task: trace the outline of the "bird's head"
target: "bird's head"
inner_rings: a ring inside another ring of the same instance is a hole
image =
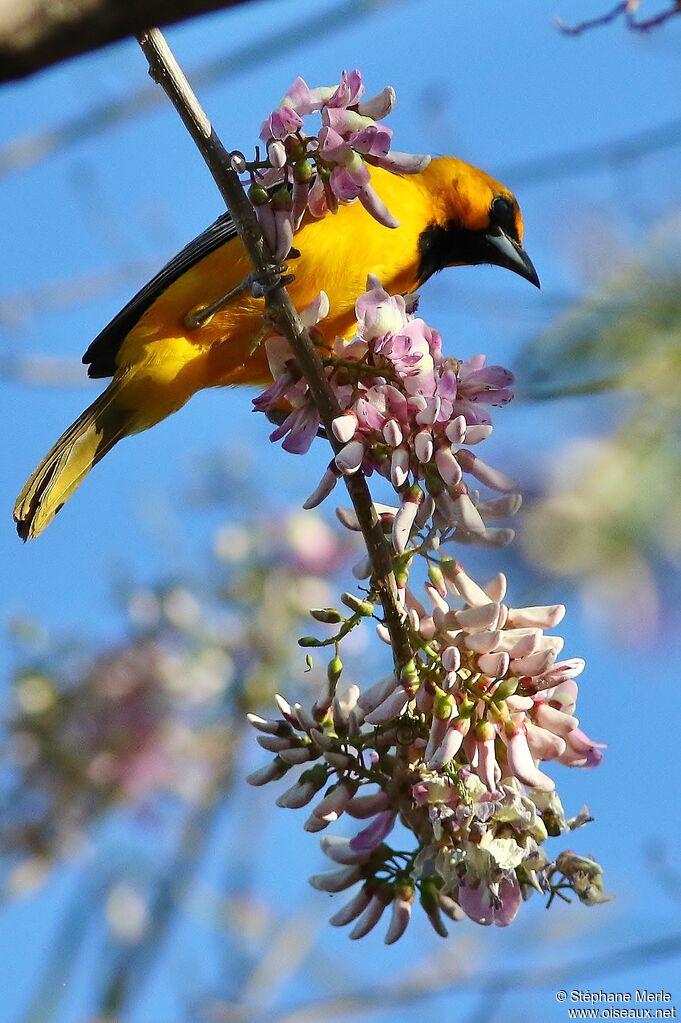
[[[491,264],[510,269],[540,288],[539,278],[531,261],[522,247],[523,231],[522,215],[514,195],[504,186],[482,171],[458,159],[443,157],[432,160],[422,175],[434,208],[434,219],[421,234],[419,242],[419,284],[440,270],[448,266]]]

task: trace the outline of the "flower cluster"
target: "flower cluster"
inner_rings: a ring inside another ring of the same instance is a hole
[[[488,524],[514,514],[521,505],[512,480],[468,449],[490,436],[493,428],[487,406],[503,406],[512,399],[512,373],[501,366],[487,366],[483,355],[463,361],[443,355],[440,334],[408,308],[403,296],[391,297],[371,275],[365,293],[356,302],[357,327],[352,340],[336,339],[326,374],[343,412],[333,423],[334,436],[343,446],[305,507],[313,507],[327,496],[341,474],[378,472],[390,481],[402,500],[392,515],[392,541],[398,554],[405,550],[412,528],[431,519],[438,528],[462,542],[501,546],[514,538],[512,529]],[[254,401],[255,409],[272,414],[286,401],[293,409],[270,439],[283,439],[286,451],[305,453],[318,431],[321,419],[286,341],[274,336],[266,344],[274,384]],[[315,327],[328,314],[329,302],[323,293],[302,314],[303,323]],[[476,486],[480,483],[503,495],[483,500]]]
[[[395,103],[395,91],[389,86],[373,98],[365,99],[361,72],[343,72],[337,86],[310,89],[302,78],[297,78],[276,109],[263,123],[260,136],[266,148],[267,158],[249,164],[241,153],[232,154],[232,164],[238,172],[249,171],[252,183],[250,193],[265,238],[275,260],[280,261],[288,255],[294,234],[308,210],[314,218],[336,211],[339,204],[357,200],[384,226],[394,228],[399,224],[372,187],[370,166],[375,166],[400,174],[419,172],[427,166],[431,157],[391,151],[392,130],[379,122],[389,114]],[[319,113],[322,126],[316,135],[305,134],[304,117]]]
[[[407,927],[416,895],[437,933],[446,934],[443,916],[502,926],[510,923],[533,888],[552,900],[571,891],[586,905],[605,901],[600,867],[595,861],[564,852],[553,862],[543,848],[546,839],[588,823],[588,809],[567,820],[553,781],[539,766],[551,760],[570,767],[596,767],[604,745],[590,740],[574,714],[583,659],[558,660],[564,640],[550,633],[564,617],[563,605],[513,607],[507,600],[503,573],[481,586],[442,547],[453,541],[499,546],[512,540],[513,531],[492,523],[516,512],[521,503],[510,478],[469,450],[491,434],[490,406],[503,406],[511,400],[512,374],[478,356],[465,361],[443,355],[441,336],[417,315],[413,301],[387,294],[376,279],[369,278],[367,292],[357,300],[354,337],[327,342],[326,377],[342,411],[331,424],[337,453],[305,507],[314,507],[330,493],[341,474],[378,473],[392,483],[399,504],[375,506],[392,548],[394,570],[414,657],[368,688],[351,685],[340,693],[342,641],[366,619],[376,619],[379,638],[392,642],[372,582],[362,594],[343,593],[344,611],[329,606],[311,611],[314,620],[338,627],[330,638],[302,637],[303,648],[334,647],[323,691],[311,709],[278,698],[280,718],[249,716],[261,746],[276,756],[248,778],[255,786],[281,779],[296,766],[304,769],[276,802],[286,808],[312,807],[305,829],[319,833],[343,814],[366,822],[354,838],[322,838],[322,848],[336,868],[310,879],[314,887],[331,893],[362,886],[330,921],[337,926],[352,924],[351,938],[365,936],[390,907],[385,942],[397,941]],[[253,404],[274,418],[286,402],[292,410],[270,437],[292,452],[305,452],[320,429],[320,418],[285,339],[273,336],[266,344],[274,382]],[[302,313],[305,324],[315,332],[329,310],[323,293]],[[412,848],[398,849],[387,841],[397,824],[413,836]],[[426,565],[425,596],[418,595],[414,581],[416,565]],[[348,529],[360,529],[355,512],[340,508],[337,515]],[[365,560],[354,569],[357,579],[371,579],[371,567]],[[502,495],[489,497],[476,489],[481,485]]]
[[[389,905],[392,913],[385,941],[394,942],[406,928],[416,891],[437,933],[446,934],[442,912],[454,921],[466,916],[481,924],[509,925],[532,888],[553,897],[569,887],[588,905],[604,900],[598,864],[592,868],[588,886],[565,852],[553,863],[541,847],[548,837],[589,822],[587,809],[571,821],[566,819],[553,782],[537,765],[551,759],[570,766],[593,767],[600,761],[602,746],[586,737],[573,714],[578,691],[574,678],[585,666],[580,659],[554,662],[563,640],[545,636],[541,625],[555,625],[565,610],[559,606],[515,609],[501,603],[505,587],[503,575],[481,588],[454,560],[444,564],[443,585],[427,584],[433,606],[430,614],[406,591],[414,637],[421,637],[421,655],[398,677],[393,673],[363,691],[353,684],[340,697],[335,690],[342,666],[337,655],[329,664],[329,684],[310,711],[279,698],[280,719],[249,716],[263,748],[276,754],[274,760],[248,777],[255,786],[283,777],[292,767],[304,765],[303,773],[277,800],[281,807],[300,808],[316,799],[305,830],[319,832],[344,815],[369,821],[355,838],[323,838],[322,849],[340,867],[310,879],[315,888],[338,893],[362,881],[362,888],[330,922],[339,925],[354,922],[351,938],[365,936]],[[344,635],[353,620],[375,614],[375,607],[346,594],[343,601],[356,612],[347,619],[330,608],[312,612],[318,620],[338,622]],[[415,851],[397,851],[385,842],[398,819],[418,840]],[[444,588],[452,606],[440,595]]]

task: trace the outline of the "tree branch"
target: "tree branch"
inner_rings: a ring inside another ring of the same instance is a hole
[[[138,0],[134,3],[122,3],[118,0],[71,0],[67,3],[57,3],[53,0],[0,0],[0,83],[21,78],[66,59],[104,46],[144,30],[149,24],[170,24],[190,17],[239,4],[246,0]]]
[[[205,161],[230,211],[241,239],[255,269],[265,283],[276,285],[279,279],[272,269],[271,257],[265,246],[255,213],[238,176],[232,168],[230,158],[182,72],[160,31],[154,28],[137,37],[148,62],[152,78],[160,84],[170,99]],[[395,664],[398,672],[413,656],[409,634],[398,596],[391,555],[364,476],[356,473],[344,479],[364,537],[372,568],[372,583],[383,608],[385,622],[390,634]],[[330,443],[336,453],[342,446],[335,440],[331,425],[341,410],[327,382],[320,356],[284,288],[274,287],[266,297],[266,314],[278,331],[288,339],[325,427]]]

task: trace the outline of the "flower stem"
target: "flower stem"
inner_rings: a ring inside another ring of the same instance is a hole
[[[337,453],[341,446],[335,439],[330,425],[341,411],[325,377],[322,360],[307,330],[303,325],[285,289],[277,286],[280,280],[272,267],[272,260],[264,242],[255,213],[237,174],[232,168],[229,155],[213,128],[159,29],[154,28],[139,34],[138,40],[149,64],[149,74],[166,92],[207,165],[228,207],[244,247],[265,285],[272,284],[265,298],[268,318],[289,342],[325,426],[330,443]],[[372,568],[372,584],[382,604],[386,624],[391,638],[394,662],[398,671],[413,658],[413,654],[404,612],[399,602],[390,552],[364,476],[360,472],[345,477],[345,482],[365,540]]]

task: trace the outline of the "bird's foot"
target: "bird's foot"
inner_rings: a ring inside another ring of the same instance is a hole
[[[246,279],[249,283],[251,295],[255,298],[263,298],[274,291],[291,283],[295,280],[294,275],[286,273],[287,265],[283,263],[267,265],[262,271],[255,271]]]
[[[262,298],[274,291],[293,282],[295,276],[286,273],[287,265],[282,263],[268,265],[261,271],[254,271],[246,277],[237,285],[211,303],[195,307],[187,313],[184,319],[185,326],[191,330],[200,328],[210,321],[215,314],[227,305],[235,298],[244,293],[249,291],[254,298]]]

